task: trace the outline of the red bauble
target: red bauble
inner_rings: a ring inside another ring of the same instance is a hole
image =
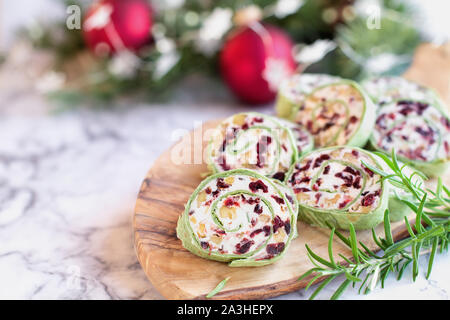
[[[93,5],[87,12],[83,20],[83,33],[84,39],[88,47],[95,53],[99,55],[103,55],[126,49],[135,51],[141,48],[150,41],[150,34],[152,23],[152,18],[151,9],[146,0],[101,0]]]
[[[287,34],[281,30],[273,26],[257,23],[253,23],[247,26],[239,28],[231,33],[229,37],[225,43],[220,56],[220,63],[221,73],[223,78],[231,90],[244,102],[254,104],[267,103],[273,101],[276,95],[277,86],[281,80],[294,72],[296,67],[296,63],[292,55],[293,43]]]

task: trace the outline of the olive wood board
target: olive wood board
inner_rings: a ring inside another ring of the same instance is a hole
[[[328,242],[330,229],[315,227],[300,222],[298,226],[299,237],[293,240],[284,257],[279,261],[271,265],[262,267],[230,267],[225,263],[207,260],[194,255],[182,247],[181,242],[176,235],[176,225],[179,215],[183,212],[185,204],[193,191],[202,180],[202,174],[208,171],[203,159],[206,142],[205,132],[217,125],[219,121],[211,121],[189,133],[157,159],[143,181],[138,195],[133,222],[134,231],[135,249],[140,263],[153,286],[167,299],[202,299],[226,277],[231,277],[223,290],[216,295],[213,299],[263,299],[288,293],[305,287],[312,277],[298,281],[299,276],[314,266],[308,259],[305,244],[321,256],[328,257]],[[392,223],[392,232],[395,242],[408,234],[403,222]],[[339,252],[347,257],[352,257],[351,251],[335,236],[333,246],[336,260]],[[357,238],[375,251],[377,247],[373,242],[370,230],[357,232]],[[415,73],[422,77],[431,77],[430,73],[413,70],[417,67],[417,56],[412,66],[408,73],[414,79]],[[441,90],[442,84],[436,83],[436,73],[431,81],[444,98],[448,98],[448,92]],[[193,164],[180,164],[180,152],[191,151],[184,154]],[[384,236],[382,223],[375,229],[378,236]],[[426,55],[443,53],[431,46]],[[446,77],[445,81],[449,81],[450,71],[449,61]],[[447,174],[443,182],[449,186],[450,178]],[[419,48],[419,52],[427,49],[426,45]],[[423,59],[426,63],[430,59]],[[423,79],[422,83],[429,80]]]

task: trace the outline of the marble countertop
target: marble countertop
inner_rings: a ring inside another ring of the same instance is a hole
[[[147,279],[137,260],[133,246],[132,216],[137,194],[142,180],[154,160],[175,141],[172,134],[175,129],[192,129],[196,121],[223,117],[246,109],[231,102],[210,103],[186,93],[169,105],[123,105],[119,108],[98,110],[80,109],[59,113],[49,112],[48,102],[28,85],[14,86],[3,81],[0,87],[0,299],[162,299]],[[430,279],[425,279],[426,262],[424,258],[418,279],[412,284],[410,268],[402,281],[398,282],[392,276],[388,278],[385,289],[377,289],[370,295],[357,295],[356,290],[348,290],[341,299],[450,299],[450,254],[438,256]],[[285,299],[307,299],[310,293],[302,290],[278,298]],[[326,300],[340,283],[335,282],[317,298]],[[256,110],[270,112],[271,105]]]

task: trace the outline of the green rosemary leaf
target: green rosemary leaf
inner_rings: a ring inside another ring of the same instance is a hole
[[[374,228],[372,228],[372,237],[374,241],[378,246],[379,247],[381,248],[379,249],[385,250],[386,248],[379,240],[377,236]]]
[[[333,246],[332,248],[333,241],[333,237],[335,232],[335,228],[332,228],[329,239],[328,246],[328,251],[330,263],[335,267],[337,267],[337,266],[333,258]]]
[[[300,281],[312,274],[312,273],[321,271],[324,269],[320,268],[313,268],[309,270],[304,273],[299,277],[297,281]]]
[[[381,272],[380,273],[381,288],[384,288],[384,284],[385,280],[389,274],[391,270],[390,267],[390,265],[386,266],[388,267],[383,268]]]
[[[309,286],[313,285],[316,280],[323,276],[322,274],[319,274],[317,275],[310,280],[310,281],[305,288],[305,292],[306,291],[311,287]]]
[[[413,257],[413,268],[412,273],[413,281],[415,281],[418,274],[418,256],[417,251],[416,249],[418,244],[417,243],[413,243],[411,247],[411,249]]]
[[[448,197],[450,197],[450,190],[445,186],[443,186],[443,190],[444,190]]]
[[[396,171],[396,167],[393,162],[388,156],[383,153],[379,152],[374,152],[377,156],[381,158],[394,172]]]
[[[402,278],[404,271],[409,264],[410,264],[412,260],[410,259],[409,259],[405,261],[400,269],[399,274],[398,272],[397,280],[400,280]]]
[[[350,223],[349,227],[350,231],[350,237],[351,247],[354,259],[356,264],[358,264],[360,263],[359,258],[359,252],[357,243],[356,234],[353,224]]]
[[[391,226],[389,216],[389,211],[390,210],[386,209],[384,215],[384,225],[385,237],[387,245],[388,246],[392,245],[394,242],[392,237]]]
[[[324,288],[339,275],[333,275],[327,278],[320,284],[309,298],[309,300],[313,300],[318,294]]]
[[[363,242],[359,241],[360,246],[365,250],[367,254],[371,256],[372,258],[379,259],[379,257],[371,250],[366,246]]]
[[[206,295],[206,298],[211,298],[220,292],[225,286],[228,281],[231,277],[227,277],[218,284],[211,292]]]
[[[409,222],[407,217],[404,217],[405,225],[407,228],[408,234],[409,232],[410,237],[415,238],[415,234]]]
[[[345,275],[347,279],[353,282],[358,282],[363,281],[357,277],[352,275],[351,273],[347,272],[345,272]]]
[[[364,279],[359,288],[358,293],[359,294],[361,294],[361,290],[362,290],[367,282],[368,278],[369,280],[370,274],[371,273],[366,273],[366,275]]]
[[[394,148],[393,147],[391,154],[392,162],[395,169],[394,170],[394,171],[401,172],[401,171],[398,164],[396,153]]]
[[[424,228],[422,225],[422,218],[424,206],[425,202],[427,198],[427,194],[425,193],[422,199],[416,212],[416,220],[415,227],[417,232],[420,232],[424,230]]]
[[[339,253],[338,255],[345,260],[348,264],[351,264],[354,263],[343,255]]]
[[[334,268],[334,266],[333,264],[329,262],[317,255],[311,250],[307,244],[305,244],[305,246],[310,256],[315,260],[320,263],[330,268]]]
[[[428,268],[427,270],[426,279],[430,279],[428,278],[430,277],[433,265],[435,256],[437,249],[439,241],[439,238],[435,237],[437,238],[434,238],[432,247],[428,263]]]
[[[337,300],[342,294],[350,283],[351,281],[347,279],[338,287],[338,288],[333,295],[332,295],[330,299],[333,300]]]

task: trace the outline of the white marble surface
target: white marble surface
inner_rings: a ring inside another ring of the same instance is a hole
[[[32,83],[16,80],[13,73],[9,72],[0,77],[0,299],[155,299],[162,298],[146,278],[134,253],[131,220],[136,197],[141,181],[154,160],[173,143],[172,132],[178,128],[191,129],[196,121],[222,117],[245,109],[219,96],[216,103],[207,103],[208,98],[198,94],[190,95],[188,90],[178,94],[172,105],[129,105],[116,109],[93,110],[81,109],[56,114],[49,112],[49,104],[34,91]],[[428,281],[424,278],[425,262],[416,283],[412,283],[409,269],[401,283],[390,277],[384,290],[378,289],[369,296],[360,296],[350,290],[343,295],[342,299],[448,299],[450,291],[450,255],[438,256],[432,276]],[[311,294],[300,291],[280,297],[284,299],[305,299]],[[340,283],[336,282],[318,298],[325,300]],[[257,110],[270,111],[270,106]]]

